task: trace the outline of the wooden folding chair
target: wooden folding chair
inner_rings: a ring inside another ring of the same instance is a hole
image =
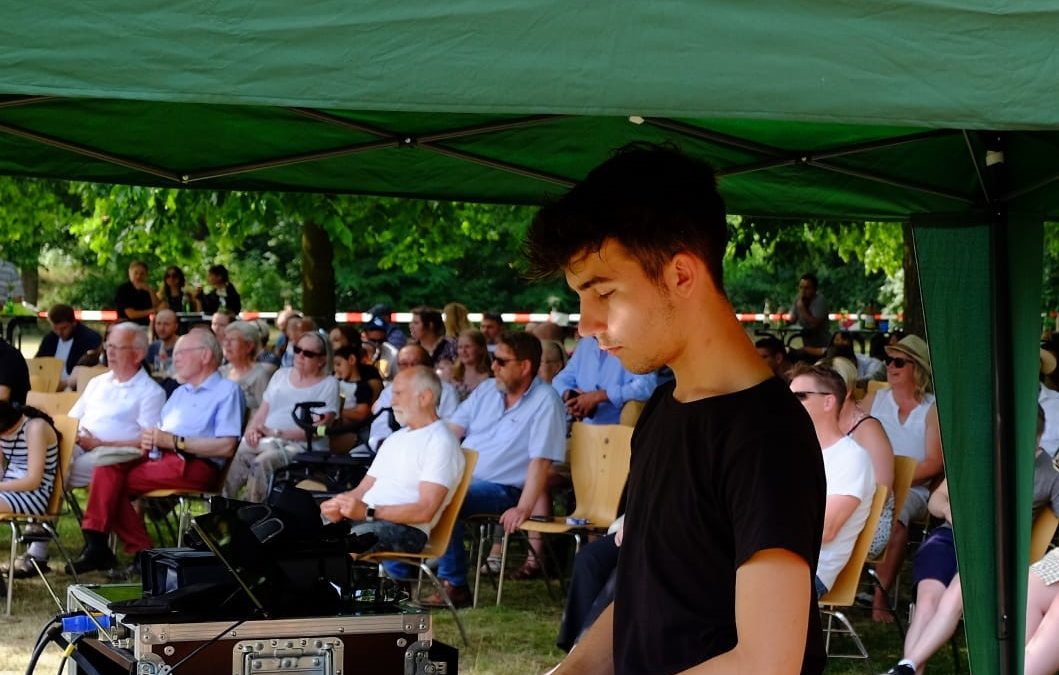
[[[76,369],[76,391],[83,392],[90,380],[97,376],[107,372],[109,367],[103,365],[91,366],[93,367],[81,366]]]
[[[46,392],[31,390],[27,395],[26,404],[38,409],[52,417],[59,415],[67,415],[80,396],[79,392]]]
[[[566,516],[553,518],[551,522],[525,521],[519,529],[523,532],[538,532],[542,534],[569,534],[575,537],[575,554],[579,550],[583,533],[603,533],[616,518],[621,494],[628,476],[631,454],[632,427],[624,425],[590,425],[578,422],[573,425],[568,445],[568,453],[576,503],[576,508],[569,518],[588,521],[584,526],[569,525]],[[502,544],[501,572],[499,576],[496,601],[498,607],[502,599],[503,579],[509,537],[505,534]],[[485,538],[480,541],[475,575],[474,596],[476,606],[480,580]]]
[[[829,657],[868,659],[868,654],[859,636],[846,616],[839,609],[853,606],[859,581],[871,542],[875,534],[887,495],[887,488],[881,485],[876,487],[869,515],[861,532],[858,536],[849,559],[836,579],[832,587],[819,601],[821,612],[828,617],[825,629],[825,649]],[[855,654],[835,654],[831,652],[831,639],[833,634],[848,635],[853,641],[859,653]],[[833,626],[836,620],[841,624],[841,628]]]
[[[143,516],[152,520],[159,540],[163,539],[161,529],[162,523],[154,519],[154,514],[164,509],[151,509],[152,502],[157,503],[174,498],[178,500],[176,510],[177,516],[176,541],[176,547],[182,547],[185,534],[191,528],[191,505],[193,501],[204,502],[212,497],[221,495],[228,472],[234,459],[235,449],[231,455],[222,466],[215,483],[206,490],[199,490],[175,488],[161,488],[150,491],[139,496],[141,501]],[[166,526],[172,535],[172,528],[166,519]],[[165,509],[170,508],[166,504]]]
[[[893,485],[894,505],[892,526],[900,514],[911,487],[915,471],[919,462],[913,458],[899,455],[894,457],[894,472]],[[889,606],[900,634],[903,638],[905,632],[904,626],[896,609],[898,604],[897,592],[890,596],[891,589],[882,584],[874,569],[868,568],[867,573],[872,582],[870,589],[877,587],[882,589],[887,598],[892,598]],[[885,550],[877,558],[868,560],[867,564],[876,565],[885,560]],[[897,574],[892,585],[894,589],[899,588],[900,573]]]
[[[872,394],[872,393],[880,390],[889,388],[890,386],[888,382],[880,381],[876,380],[872,380],[867,383],[866,391],[866,395]]]
[[[1056,531],[1059,526],[1059,520],[1052,510],[1050,504],[1046,504],[1040,511],[1034,519],[1031,532],[1030,563],[1037,561],[1047,553]]]
[[[619,424],[631,427],[635,427],[637,421],[645,408],[646,401],[632,400],[625,403],[621,410]]]
[[[35,391],[54,392],[58,390],[64,365],[62,361],[55,357],[36,357],[28,360],[27,364],[31,378],[31,389]]]
[[[431,581],[453,615],[465,645],[469,646],[469,641],[463,624],[455,607],[443,586],[426,563],[427,560],[442,556],[448,547],[457,518],[469,487],[478,456],[477,451],[464,449],[465,467],[461,480],[435,526],[431,530],[429,540],[423,550],[419,553],[391,552],[382,551],[356,556],[357,559],[374,562],[393,561],[417,566]],[[420,590],[417,583],[417,597]]]
[[[13,597],[15,563],[20,535],[20,527],[24,525],[39,524],[56,544],[61,554],[67,563],[71,563],[71,558],[63,546],[54,525],[62,513],[62,505],[64,480],[70,468],[77,435],[78,419],[58,415],[54,419],[56,429],[60,435],[58,465],[54,484],[45,515],[15,514],[0,514],[0,522],[7,522],[11,529],[11,536],[7,583],[6,615],[10,616]],[[77,583],[76,574],[73,581]]]

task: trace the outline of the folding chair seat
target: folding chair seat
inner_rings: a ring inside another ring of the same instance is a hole
[[[31,380],[31,389],[35,391],[50,392],[57,392],[64,366],[63,361],[55,357],[36,357],[28,360],[27,363]]]
[[[26,404],[38,409],[52,417],[59,415],[67,415],[80,396],[79,392],[46,392],[31,390],[27,395]]]
[[[893,490],[894,499],[893,522],[895,522],[900,514],[911,487],[915,471],[918,463],[914,458],[903,456],[896,456],[894,460],[894,467]],[[882,584],[873,568],[869,568],[867,572],[874,587],[880,588],[891,601],[889,605],[899,632],[903,638],[905,630],[901,620],[896,611],[898,600],[896,591],[891,596],[891,589]],[[885,559],[885,550],[877,559],[870,559],[866,562],[871,565],[877,565]],[[898,573],[892,584],[893,589],[899,589],[900,574]]]

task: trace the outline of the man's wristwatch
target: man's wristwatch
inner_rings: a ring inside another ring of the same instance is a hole
[[[183,452],[187,450],[187,442],[185,436],[175,436],[174,446],[177,451]]]
[[[368,522],[373,522],[375,519],[375,514],[376,510],[374,506],[370,505],[367,505],[365,515],[365,520]]]

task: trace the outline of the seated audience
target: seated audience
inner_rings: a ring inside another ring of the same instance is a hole
[[[347,375],[338,375],[337,363],[335,368],[337,379],[341,382],[366,384],[370,390],[369,407],[381,393],[384,386],[382,376],[377,368],[370,363],[363,363],[362,342],[360,331],[354,326],[350,324],[339,324],[329,332],[329,339],[333,353],[336,357],[340,349],[348,349],[353,358],[345,360],[350,369]],[[352,397],[346,400],[353,401]]]
[[[375,396],[373,384],[377,383],[381,387],[381,379],[369,380],[361,378],[360,368],[375,368],[360,363],[358,350],[349,346],[340,346],[333,355],[334,375],[338,383],[341,405],[339,414],[332,423],[327,433],[331,438],[331,450],[338,452],[346,452],[368,439],[367,433],[371,418],[371,408]]]
[[[392,407],[392,387],[386,387],[372,406],[373,419],[370,428],[368,445],[373,450],[378,448],[399,426],[391,413],[383,412]],[[402,368],[419,365],[431,367],[429,356],[424,348],[414,343],[401,348],[398,353],[396,365]],[[459,404],[458,396],[452,384],[442,381],[438,412],[440,419],[447,420],[455,413]]]
[[[128,281],[122,284],[116,290],[115,305],[119,319],[133,322],[143,326],[149,326],[150,316],[154,310],[156,304],[154,294],[148,283],[148,269],[146,264],[140,261],[134,261],[128,268]]]
[[[828,357],[840,357],[846,359],[856,366],[857,370],[856,382],[862,384],[870,380],[876,380],[885,381],[886,374],[884,362],[868,355],[857,353],[854,348],[853,338],[849,331],[843,330],[833,334],[830,344],[826,353]]]
[[[887,497],[869,551],[869,558],[877,558],[885,549],[889,539],[893,524],[894,488],[894,476],[895,466],[893,450],[882,424],[876,419],[862,410],[852,394],[857,381],[857,371],[855,366],[846,359],[839,357],[822,360],[819,364],[831,368],[842,378],[847,387],[845,400],[842,405],[839,418],[839,428],[866,450],[871,458],[877,485],[881,485],[887,488]]]
[[[387,381],[392,381],[398,371],[397,354],[400,348],[389,342],[387,338],[389,326],[388,321],[380,316],[373,316],[368,322],[362,326],[362,333],[364,340],[372,345],[374,352],[370,364],[376,366],[383,378]]]
[[[230,282],[228,270],[222,265],[214,265],[209,268],[207,275],[207,282],[210,290],[204,293],[202,288],[196,289],[195,296],[201,307],[201,311],[207,315],[211,315],[224,308],[233,316],[237,316],[241,311],[241,299],[234,285]]]
[[[888,672],[903,675],[913,675],[924,670],[928,659],[952,637],[963,612],[963,602],[960,578],[955,569],[955,552],[952,544],[951,515],[948,499],[947,482],[931,496],[931,514],[946,518],[946,525],[935,530],[944,546],[940,546],[932,533],[916,555],[914,570],[931,570],[940,558],[947,573],[951,569],[955,575],[947,581],[944,574],[933,581],[927,573],[915,575],[917,581],[925,577],[929,580],[917,583],[916,612],[906,637],[902,660]],[[1033,510],[1034,518],[1043,509],[1049,509],[1059,518],[1059,474],[1054,467],[1051,458],[1038,446],[1035,451],[1033,495]],[[1048,604],[1041,596],[1044,586],[1040,581],[1049,576],[1049,560],[1045,559],[1030,567],[1029,592],[1027,607],[1027,640],[1029,641]],[[1045,413],[1038,405],[1037,416],[1037,439],[1039,444],[1045,425]],[[1056,669],[1042,670],[1030,669],[1028,660],[1026,672],[1052,673]]]
[[[831,588],[848,559],[869,515],[876,487],[874,472],[871,460],[866,450],[839,429],[839,414],[846,396],[845,384],[839,374],[829,368],[799,364],[792,372],[791,391],[802,403],[812,420],[823,455],[827,492],[822,543],[815,578],[817,597],[822,597]]]
[[[277,341],[277,350],[281,344],[285,345],[279,353],[281,356],[281,368],[287,368],[292,367],[294,362],[294,354],[293,347],[297,342],[301,335],[309,331],[306,327],[306,319],[300,314],[295,313],[287,317],[282,337],[284,338],[282,342]]]
[[[569,362],[553,379],[552,386],[563,398],[568,413],[573,419],[590,424],[617,424],[620,420],[622,406],[629,401],[647,401],[658,383],[655,373],[635,374],[625,369],[616,357],[600,349],[598,340],[593,335],[580,340]]]
[[[156,313],[154,321],[154,334],[156,339],[149,345],[146,357],[146,362],[155,374],[167,377],[172,375],[172,352],[175,347],[178,337],[178,319],[174,311],[167,309],[161,309]]]
[[[1038,403],[1043,408],[1045,416],[1045,430],[1039,445],[1049,456],[1054,457],[1059,449],[1059,392],[1049,388],[1046,383],[1049,376],[1055,372],[1057,361],[1055,356],[1048,350],[1040,347],[1040,377]]]
[[[247,428],[228,473],[225,489],[226,496],[236,497],[241,489],[246,486],[246,500],[260,502],[265,500],[275,470],[289,463],[291,457],[306,450],[306,432],[295,424],[292,414],[297,403],[321,400],[325,405],[314,410],[317,426],[326,427],[338,412],[338,383],[330,376],[331,364],[330,344],[327,339],[314,331],[302,334],[293,347],[295,358],[293,368],[282,368],[273,375],[264,393],[262,402]]]
[[[755,347],[759,355],[768,365],[776,377],[785,378],[793,366],[793,363],[789,360],[786,348],[781,340],[773,336],[769,336],[760,339],[755,342]]]
[[[354,521],[351,531],[359,535],[371,533],[379,538],[372,551],[420,552],[463,476],[465,460],[458,441],[436,413],[441,390],[440,380],[428,367],[412,366],[402,371],[393,384],[393,408],[401,428],[393,434],[376,455],[366,475],[354,490],[339,495],[320,504],[322,516],[332,522],[348,519]],[[409,574],[393,563],[387,563],[387,569],[394,578],[410,578]]]
[[[563,327],[555,323],[549,322],[543,322],[534,327],[532,331],[527,327],[527,332],[531,332],[543,342],[550,340],[557,342],[562,346],[565,336],[565,332]]]
[[[908,335],[897,343],[886,347],[887,380],[891,386],[867,395],[861,405],[883,425],[895,455],[912,457],[918,462],[905,503],[893,526],[884,559],[876,568],[879,580],[887,589],[891,587],[903,562],[908,539],[908,523],[926,519],[930,483],[940,477],[944,469],[937,409],[931,389],[931,366],[926,342],[916,335]],[[882,590],[876,589],[873,618],[877,622],[893,622],[893,617],[889,602]]]
[[[513,532],[532,514],[532,507],[544,486],[551,463],[565,458],[565,423],[562,403],[556,391],[536,378],[540,362],[541,347],[538,338],[525,333],[504,333],[498,340],[492,366],[497,387],[480,386],[460,406],[449,422],[456,436],[464,438],[464,445],[480,452],[470,487],[460,512],[460,517],[485,513],[500,514],[500,525],[509,533]],[[437,575],[454,604],[465,607],[472,600],[467,581],[467,561],[463,545],[463,527],[457,522],[447,551],[439,560]],[[428,605],[445,606],[442,598],[437,594],[423,602]]]
[[[222,348],[225,364],[220,367],[221,376],[239,385],[243,398],[247,416],[252,416],[260,406],[266,389],[276,368],[255,359],[260,339],[258,329],[252,322],[236,321],[225,328]]]
[[[356,327],[351,324],[336,324],[331,330],[328,335],[332,349],[332,353],[336,353],[339,348],[352,346],[360,343],[362,339],[360,331]]]
[[[225,308],[220,308],[211,315],[210,328],[217,339],[218,343],[223,342],[224,337],[227,326],[235,320],[235,315]]]
[[[98,333],[90,329],[76,319],[74,310],[69,304],[55,304],[48,312],[48,317],[52,330],[43,337],[35,357],[57,357],[64,363],[59,389],[65,389],[71,386],[71,374],[80,360],[89,350],[98,349],[102,341]]]
[[[86,546],[71,567],[78,573],[115,567],[117,560],[108,547],[107,536],[114,532],[133,559],[126,573],[138,570],[138,554],[152,546],[141,516],[135,510],[130,499],[155,489],[170,488],[205,490],[214,488],[226,463],[234,451],[242,425],[243,404],[238,385],[219,376],[221,348],[210,331],[193,330],[179,340],[173,355],[175,372],[182,383],[162,408],[160,424],[143,430],[140,440],[141,458],[106,466],[97,466],[93,472],[88,501],[82,525]]]
[[[402,329],[395,324],[391,323],[391,311],[390,307],[384,304],[376,304],[367,312],[370,316],[369,324],[374,325],[378,319],[384,326],[384,333],[381,337],[367,336],[374,341],[379,342],[386,342],[394,346],[395,349],[400,349],[408,343],[408,338]]]
[[[268,366],[274,371],[280,367],[281,361],[280,357],[269,347],[270,333],[270,328],[266,320],[260,318],[251,322],[257,327],[260,338],[257,355],[255,360]]]
[[[431,363],[436,369],[446,362],[450,365],[457,360],[455,339],[446,337],[442,315],[439,310],[424,306],[412,309],[412,320],[409,325],[411,338],[426,349],[431,359]]]
[[[492,376],[488,353],[484,336],[478,331],[474,329],[468,329],[459,334],[457,345],[457,361],[452,367],[449,381],[453,384],[461,402],[466,399],[477,386]]]

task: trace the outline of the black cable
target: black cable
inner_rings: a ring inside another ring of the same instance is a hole
[[[62,626],[53,620],[45,627],[34,648],[26,670],[26,675],[32,675],[35,670],[38,661],[42,653],[48,644],[54,641],[58,644],[58,640],[61,639]]]
[[[241,619],[222,630],[218,635],[205,642],[181,659],[169,669],[170,675],[177,670],[180,666],[206,648],[216,643],[220,640],[228,633],[244,623],[250,619]]]

